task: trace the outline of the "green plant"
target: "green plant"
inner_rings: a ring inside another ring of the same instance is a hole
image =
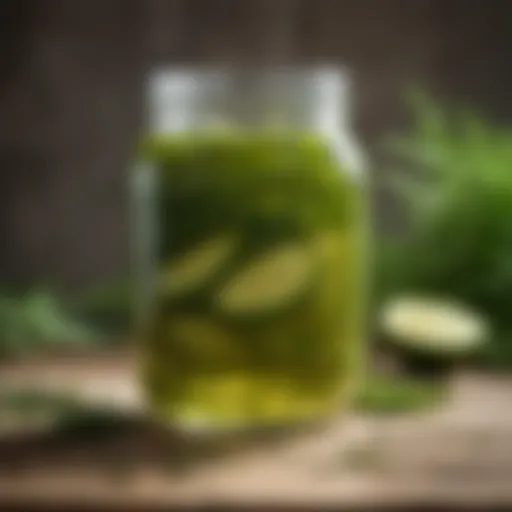
[[[126,277],[122,277],[101,284],[80,295],[73,300],[73,309],[79,315],[108,334],[114,336],[118,335],[122,336],[126,334],[130,327],[134,303],[133,281]]]
[[[439,404],[445,396],[446,388],[441,382],[419,382],[396,378],[373,377],[369,379],[358,399],[356,403],[356,409],[361,412],[384,414],[393,414],[410,412],[427,409]]]
[[[395,174],[392,183],[395,192],[403,200],[410,223],[409,234],[401,241],[386,241],[388,249],[380,274],[386,294],[412,290],[456,298],[484,311],[490,318],[497,332],[512,332],[512,316],[509,311],[512,304],[512,132],[504,128],[495,127],[474,113],[464,109],[445,110],[421,93],[411,95],[415,124],[409,136],[392,139],[391,151],[415,172]],[[496,360],[496,351],[501,352],[507,359],[508,366],[512,367],[512,338],[500,335],[483,358],[483,362]]]
[[[0,295],[0,356],[18,355],[33,351],[73,346],[81,346],[89,344],[98,339],[98,334],[70,317],[61,304],[52,293],[41,290],[35,290],[20,297],[12,295]]]

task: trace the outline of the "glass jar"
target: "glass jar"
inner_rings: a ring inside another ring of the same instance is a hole
[[[349,128],[349,95],[346,74],[334,69],[278,69],[248,72],[177,68],[152,74],[149,81],[150,127],[139,148],[136,178],[137,264],[139,280],[139,338],[142,355],[142,381],[151,410],[159,418],[184,428],[217,430],[289,425],[323,419],[345,410],[355,393],[362,366],[366,279],[367,202],[360,155]]]

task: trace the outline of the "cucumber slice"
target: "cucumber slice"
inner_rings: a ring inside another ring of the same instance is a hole
[[[228,314],[235,315],[256,314],[279,309],[291,303],[303,293],[309,284],[314,266],[314,261],[307,247],[301,244],[293,243],[273,249],[253,260],[227,283],[217,296],[216,301],[220,310]]]
[[[185,254],[180,257],[179,260],[170,262],[166,267],[161,274],[159,284],[160,292],[164,295],[173,297],[196,290],[207,281],[221,269],[231,257],[235,251],[237,244],[237,240],[235,236],[231,235],[222,235],[202,243]]]
[[[343,266],[345,253],[347,252],[347,236],[340,232],[333,230],[317,235],[313,240],[313,247],[315,252],[322,262],[323,264],[334,265],[338,268]]]
[[[240,357],[240,343],[234,335],[212,321],[199,316],[184,316],[173,319],[168,328],[168,335],[171,339],[173,344],[183,349],[192,356],[194,360],[204,361],[210,364],[218,364],[229,365],[239,361]]]
[[[357,270],[352,261],[348,258],[352,252],[350,244],[351,240],[347,234],[339,231],[327,231],[316,236],[313,240],[313,249],[319,265],[322,270],[319,282],[319,286],[317,306],[318,313],[323,318],[329,318],[335,322],[339,322],[339,318],[342,311],[341,301],[353,273]]]
[[[390,301],[383,309],[381,320],[381,325],[384,332],[395,344],[418,351],[443,355],[467,354],[487,340],[489,328],[485,320],[466,306],[454,302],[414,297],[405,297]]]

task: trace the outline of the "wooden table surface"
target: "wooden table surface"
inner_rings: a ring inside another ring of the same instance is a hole
[[[388,417],[352,416],[339,418],[315,431],[287,437],[277,442],[238,446],[227,442],[222,455],[150,425],[140,415],[141,404],[134,376],[134,359],[128,355],[113,354],[69,359],[37,360],[0,366],[0,389],[35,388],[71,392],[94,404],[116,405],[125,416],[121,426],[80,437],[72,433],[55,435],[45,431],[30,432],[19,427],[7,429],[0,436],[0,510],[54,510],[59,506],[71,510],[151,510],[191,507],[207,510],[255,510],[261,508],[291,510],[383,510],[390,506],[394,510],[421,510],[420,504],[464,510],[490,510],[492,506],[512,507],[512,379],[475,375],[463,375],[454,382],[450,399],[442,408],[428,413]]]

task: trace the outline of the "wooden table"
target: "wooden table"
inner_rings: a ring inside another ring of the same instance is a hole
[[[79,436],[74,433],[56,435],[46,432],[9,431],[0,436],[0,510],[84,510],[162,510],[191,508],[199,510],[380,510],[417,510],[448,506],[454,510],[490,510],[494,507],[512,508],[512,379],[473,375],[462,376],[454,384],[450,401],[437,411],[416,415],[385,417],[352,416],[338,419],[316,431],[256,445],[228,443],[214,454],[209,446],[200,446],[149,424],[140,416],[140,401],[134,377],[134,359],[129,355],[114,354],[109,356],[26,362],[0,366],[0,387],[5,390],[35,386],[39,389],[70,391],[93,403],[114,404],[123,411],[124,420],[115,428]]]

